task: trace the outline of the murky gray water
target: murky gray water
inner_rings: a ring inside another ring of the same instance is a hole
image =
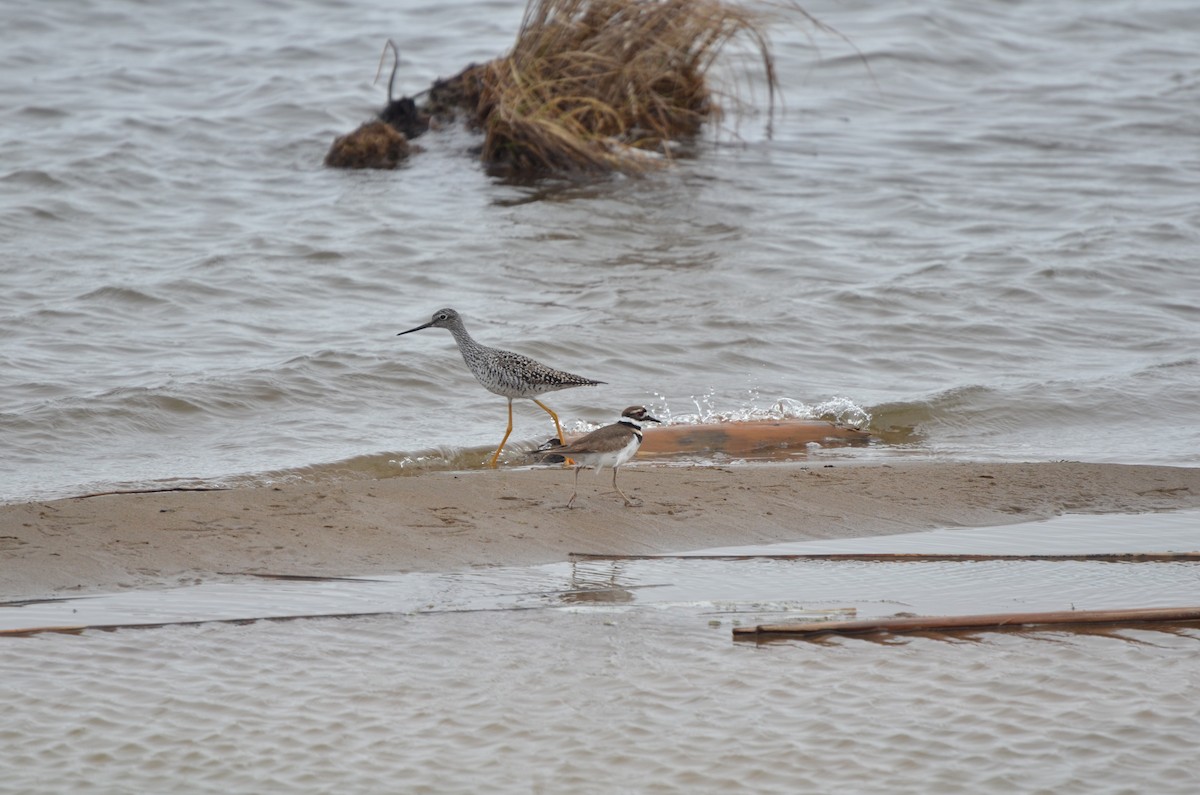
[[[668,173],[646,179],[520,188],[491,181],[466,152],[474,141],[461,131],[426,137],[424,154],[398,173],[345,173],[320,167],[325,148],[384,101],[371,81],[384,39],[395,37],[404,55],[400,83],[407,92],[508,48],[522,12],[520,2],[141,4],[72,1],[7,3],[0,60],[0,499],[61,495],[118,483],[325,467],[455,456],[496,444],[504,428],[504,402],[475,385],[444,331],[395,338],[445,304],[460,309],[477,337],[608,382],[606,387],[560,393],[551,402],[573,428],[606,421],[637,400],[681,423],[712,415],[870,413],[883,452],[1196,464],[1200,440],[1200,209],[1200,65],[1193,40],[1200,13],[1188,0],[1142,5],[1073,2],[1003,5],[804,4],[851,40],[870,66],[839,37],[781,24],[772,31],[787,106],[768,141],[752,77],[749,112]],[[519,404],[515,441],[544,440],[550,424],[536,407]]]
[[[130,629],[0,638],[0,697],[7,709],[0,730],[0,792],[269,792],[274,791],[607,792],[1192,792],[1200,718],[1189,695],[1200,685],[1200,630],[1175,628],[962,635],[949,638],[841,639],[761,645],[732,642],[731,626],[792,617],[1117,607],[1200,604],[1200,564],[989,563],[891,564],[660,560],[584,563],[361,581],[221,583],[154,593],[139,592],[0,610],[0,620],[13,627],[25,615],[105,624],[388,610],[388,615]],[[1086,552],[1198,548],[1200,516],[1187,514],[1067,518],[1010,527],[791,545],[762,551]]]
[[[1116,636],[1065,634],[990,637],[981,643],[914,639],[891,647],[860,641],[749,646],[728,641],[728,630],[670,613],[638,613],[470,614],[418,619],[387,618],[177,628],[79,638],[48,635],[22,641],[19,653],[5,652],[2,792],[164,792],[401,791],[418,793],[697,792],[1193,792],[1195,787],[1194,751],[1200,725],[1192,693],[1200,682],[1200,633],[1122,632]]]

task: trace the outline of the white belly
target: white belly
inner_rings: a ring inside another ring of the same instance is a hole
[[[585,455],[571,454],[576,460],[586,466],[596,468],[597,472],[605,467],[619,467],[634,457],[640,445],[638,437],[631,435],[627,444],[619,449],[601,453],[589,453]]]

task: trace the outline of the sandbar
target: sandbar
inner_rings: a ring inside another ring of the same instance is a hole
[[[1007,463],[923,461],[836,464],[800,463],[724,466],[639,465],[621,470],[620,486],[643,505],[629,508],[612,491],[610,474],[581,473],[579,497],[571,510],[564,507],[572,489],[572,472],[556,468],[512,468],[493,471],[431,472],[391,478],[289,483],[213,490],[114,494],[0,505],[0,602],[57,598],[135,588],[171,587],[249,574],[328,577],[458,569],[483,565],[530,565],[566,560],[570,553],[661,554],[724,546],[904,533],[939,528],[1001,525],[1072,513],[1123,513],[1200,509],[1200,468],[1061,462]]]

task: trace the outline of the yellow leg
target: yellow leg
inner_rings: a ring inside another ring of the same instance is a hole
[[[496,469],[499,456],[504,446],[512,431],[513,427],[512,398],[508,398],[508,422],[506,432],[499,446],[491,459],[490,466]]]
[[[560,444],[567,444],[557,414],[544,404],[537,400],[531,398],[535,403],[549,414],[553,418],[556,428],[556,430]],[[573,465],[574,461],[568,457],[564,459],[564,465]]]
[[[557,414],[544,404],[536,399],[532,399],[535,404],[536,404],[550,415],[553,419],[560,444],[566,444],[566,442]]]

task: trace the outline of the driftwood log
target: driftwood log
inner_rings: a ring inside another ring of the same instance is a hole
[[[713,560],[730,561],[747,560],[814,561],[852,561],[900,563],[1015,561],[1019,562],[1036,561],[1060,562],[1065,561],[1127,563],[1184,562],[1200,561],[1200,552],[1136,552],[1130,553],[1032,554],[884,553],[805,553],[724,555],[716,554],[645,555],[593,553],[569,553],[572,560],[609,560],[618,561],[641,560]]]
[[[861,429],[843,426],[824,421],[791,419],[787,420],[760,420],[667,426],[647,429],[639,453],[648,455],[677,454],[681,455],[720,452],[733,457],[748,457],[770,451],[803,452],[808,444],[826,444],[834,446],[865,445],[870,441],[870,433]]]
[[[1200,607],[1178,607],[1113,610],[1092,610],[947,616],[901,617],[846,621],[823,621],[788,624],[765,624],[752,627],[735,627],[732,634],[735,640],[805,639],[831,635],[851,635],[961,632],[1060,629],[1103,626],[1135,626],[1147,624],[1185,624],[1200,623]]]
[[[783,419],[672,425],[646,429],[637,455],[642,458],[658,458],[670,456],[710,456],[717,453],[734,458],[773,459],[791,459],[797,454],[806,452],[809,444],[827,447],[867,446],[872,438],[871,432],[822,420]],[[559,463],[562,457],[540,456],[540,462]],[[568,435],[568,441],[578,437]]]

